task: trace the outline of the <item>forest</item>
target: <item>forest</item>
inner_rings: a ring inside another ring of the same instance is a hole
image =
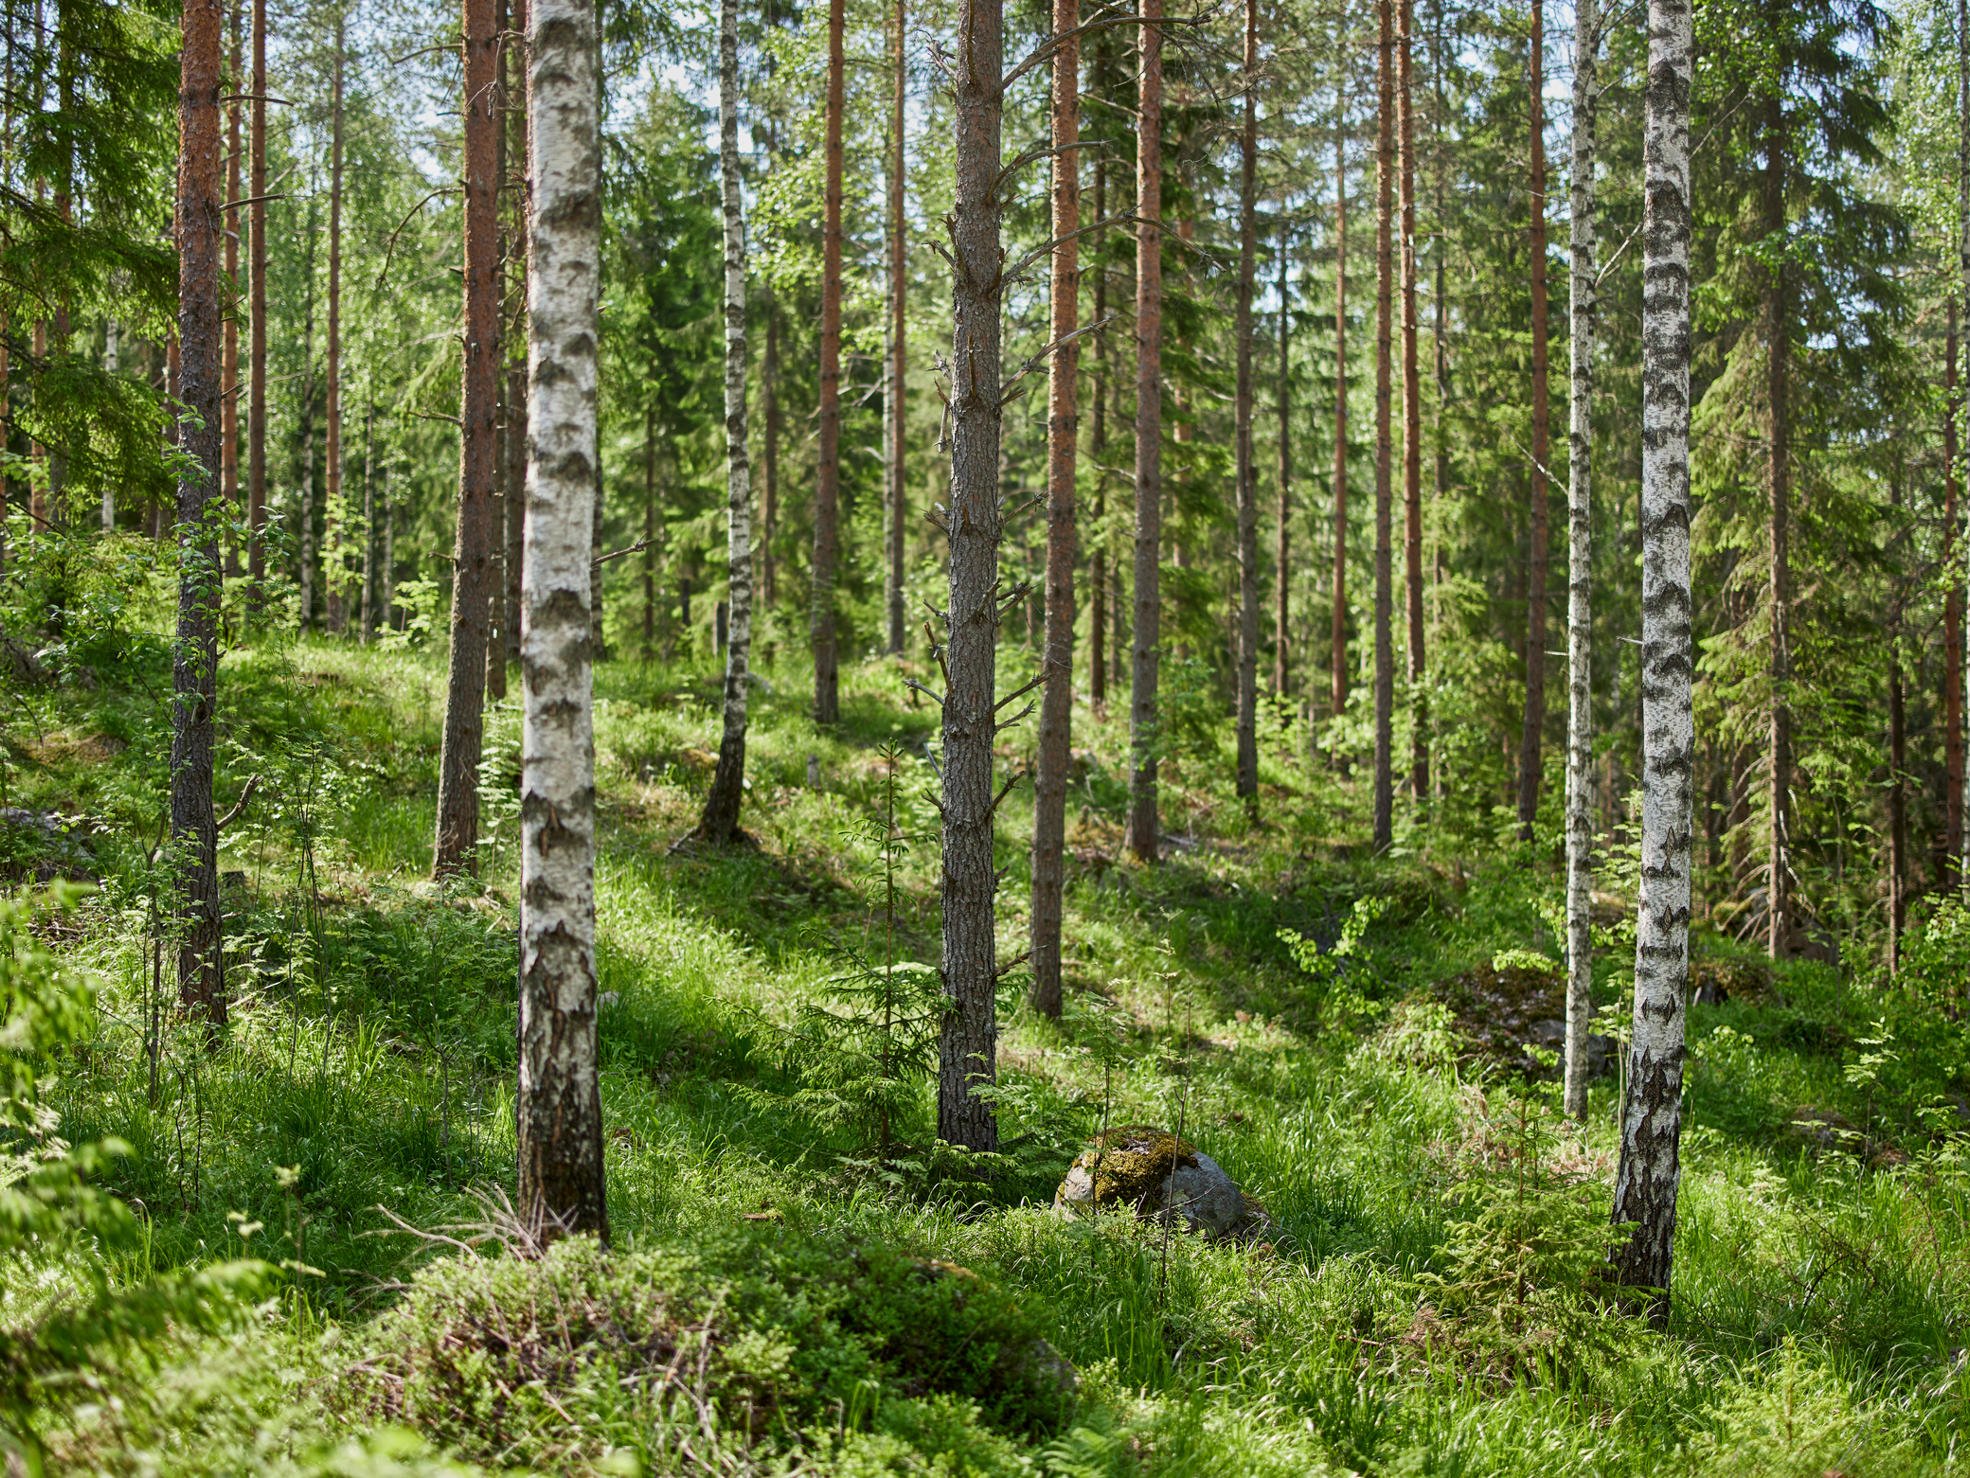
[[[1964,708],[1970,562],[1970,0],[0,0],[0,1467],[14,1475],[966,1474],[1868,1477],[1970,1473],[1970,879]]]

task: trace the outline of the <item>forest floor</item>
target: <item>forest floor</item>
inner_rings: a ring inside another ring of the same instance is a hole
[[[531,1259],[502,1206],[513,1172],[516,698],[490,717],[483,882],[440,889],[427,881],[444,671],[434,655],[307,642],[233,652],[222,669],[220,809],[259,783],[223,841],[236,1009],[220,1045],[153,1015],[152,869],[169,736],[161,642],[123,679],[29,689],[8,721],[6,860],[19,877],[54,858],[98,887],[40,930],[98,989],[96,1025],[49,1095],[69,1141],[123,1140],[99,1182],[138,1208],[139,1236],[102,1254],[118,1288],[252,1256],[275,1270],[214,1327],[98,1349],[88,1400],[51,1405],[41,1433],[53,1471],[126,1473],[883,1472],[1869,1475],[1961,1471],[1970,1416],[1970,1046],[1869,965],[1764,964],[1699,929],[1672,1323],[1662,1334],[1614,1304],[1599,1281],[1616,1144],[1614,1075],[1597,1080],[1584,1126],[1562,1121],[1552,1057],[1560,880],[1553,847],[1439,843],[1366,858],[1360,785],[1295,757],[1297,727],[1267,741],[1262,821],[1246,821],[1211,746],[1174,764],[1163,794],[1171,854],[1152,870],[1121,858],[1123,716],[1078,711],[1067,905],[1068,1010],[1057,1025],[1027,1010],[1018,971],[1001,999],[1000,1157],[968,1162],[928,1148],[934,1121],[910,971],[880,1036],[880,965],[937,960],[935,835],[922,743],[934,724],[881,662],[846,669],[840,728],[816,732],[799,670],[774,665],[754,706],[745,849],[672,848],[693,824],[717,742],[714,668],[610,663],[598,675],[600,1024],[613,1255],[572,1244]],[[1067,1163],[1104,1124],[1179,1129],[1265,1207],[1257,1233],[1216,1244],[1119,1214],[1065,1221],[1048,1204]],[[80,1243],[0,1270],[0,1328],[18,1333],[86,1284],[98,1254]],[[1029,800],[1022,788],[1002,814],[1001,957],[1024,950]],[[1616,1023],[1631,950],[1619,856],[1610,859],[1599,995]],[[880,837],[892,776],[902,833],[892,934]],[[20,816],[72,818],[59,842]],[[1071,1396],[1039,1336],[1079,1373]],[[891,1104],[886,1148],[870,1104]]]

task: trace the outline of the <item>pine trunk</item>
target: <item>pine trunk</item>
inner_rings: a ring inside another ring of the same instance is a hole
[[[1956,293],[1951,294],[1948,306],[1945,371],[1944,442],[1944,525],[1942,539],[1944,614],[1945,839],[1941,878],[1946,887],[1956,876],[1964,846],[1964,690],[1965,608],[1961,560],[1959,434],[1959,311]]]
[[[365,407],[364,418],[363,509],[362,522],[362,571],[359,624],[360,640],[366,645],[374,638],[376,631],[376,604],[377,584],[375,524],[375,406],[372,398]]]
[[[1958,524],[1960,510],[1950,511],[1946,533],[1945,588],[1952,600],[1946,599],[1946,620],[1949,624],[1946,671],[1946,815],[1948,863],[1944,880],[1953,879],[1959,888],[1970,886],[1970,841],[1964,822],[1966,771],[1964,732],[1965,676],[1965,582],[1963,531]],[[1952,304],[1970,315],[1970,0],[1957,0],[1958,81],[1958,281]],[[1959,399],[1953,392],[1948,398],[1953,427]],[[1952,473],[1958,469],[1957,456],[1953,453],[1948,460]]]
[[[528,131],[528,71],[526,61],[529,0],[510,0],[510,28],[504,55],[505,157],[502,187],[511,191],[512,247],[506,258],[508,293],[513,304],[504,349],[506,385],[504,576],[505,613],[502,625],[506,661],[519,663],[528,420],[526,279],[531,158]]]
[[[498,377],[502,363],[498,304],[497,129],[495,81],[498,38],[494,0],[463,0],[464,103],[463,320],[460,469],[450,614],[450,655],[442,744],[433,875],[475,871],[478,834],[478,771],[483,745],[483,712],[490,604],[496,590],[493,578],[493,497],[497,472]]]
[[[1258,0],[1246,0],[1243,69],[1243,116],[1240,153],[1240,262],[1235,313],[1236,369],[1234,424],[1237,500],[1238,614],[1235,787],[1252,817],[1257,816],[1257,673],[1259,618],[1259,581],[1257,527],[1257,471],[1254,453],[1253,298],[1257,268],[1257,108]]]
[[[171,828],[177,896],[178,990],[182,1009],[213,1027],[224,1025],[227,1015],[217,863],[217,832],[214,808],[214,722],[221,571],[217,521],[210,516],[221,458],[221,351],[220,238],[223,226],[220,167],[221,0],[185,0],[182,10],[180,140],[176,216],[179,274],[178,450],[184,455],[178,482],[179,601],[173,665]]]
[[[247,515],[250,537],[247,569],[257,598],[265,573],[267,382],[267,193],[267,0],[252,0],[253,12],[251,131],[249,190],[249,343],[247,455],[248,459]]]
[[[344,170],[343,116],[346,61],[346,10],[338,8],[335,25],[331,91],[331,156],[325,368],[325,508],[323,541],[326,624],[330,634],[341,634],[346,624],[344,517],[342,477],[341,358],[341,223]]]
[[[995,1151],[998,1143],[995,1107],[975,1090],[996,1083],[996,988],[993,739],[996,727],[995,670],[999,601],[1002,272],[999,175],[1001,169],[1003,26],[1001,0],[967,0],[961,13],[954,75],[956,188],[950,229],[955,329],[952,358],[946,689],[943,706],[942,864],[944,1017],[940,1046],[938,1132],[941,1139],[972,1150]]]
[[[1392,844],[1392,728],[1393,706],[1392,595],[1392,423],[1392,331],[1394,263],[1392,253],[1395,160],[1394,0],[1379,0],[1377,175],[1376,466],[1375,509],[1373,849],[1379,853]]]
[[[239,213],[243,180],[241,87],[244,73],[243,0],[227,0],[229,43],[226,116],[227,179],[224,227],[223,332],[220,393],[221,437],[221,493],[229,520],[240,508],[238,451],[239,315],[240,222]],[[236,579],[243,570],[236,542],[228,541],[225,567],[226,577]],[[107,527],[113,525],[113,504]]]
[[[592,0],[533,0],[529,29],[529,113],[533,163],[528,294],[531,424],[525,529],[522,622],[523,724],[520,1005],[517,1119],[518,1204],[522,1217],[543,1230],[608,1234],[598,1063],[594,874],[595,830],[590,601],[597,421],[601,191],[597,14]]]
[[[1330,644],[1330,712],[1337,718],[1345,709],[1348,687],[1347,597],[1346,593],[1348,532],[1347,511],[1348,435],[1347,318],[1347,185],[1345,152],[1347,109],[1345,76],[1337,93],[1335,136],[1335,373],[1334,450],[1332,484],[1333,549]]]
[[[1162,52],[1162,0],[1143,0],[1141,13],[1137,191],[1135,495],[1134,601],[1130,743],[1131,757],[1128,845],[1138,859],[1153,863],[1158,855],[1157,726],[1160,630],[1162,315],[1161,248],[1161,136],[1163,97]]]
[[[1576,35],[1572,103],[1570,302],[1568,675],[1569,682],[1566,812],[1567,918],[1568,975],[1563,1100],[1564,1113],[1579,1121],[1587,1111],[1587,1048],[1592,1016],[1592,950],[1591,927],[1592,853],[1591,788],[1592,744],[1591,420],[1597,283],[1595,194],[1598,19],[1597,0],[1576,0]]]
[[[888,514],[887,583],[888,651],[896,655],[904,649],[907,504],[905,480],[906,444],[906,339],[907,253],[905,206],[906,0],[896,0],[890,44],[892,83],[888,193],[889,225],[889,335],[885,406],[886,414],[885,483]]]
[[[495,48],[490,85],[492,118],[492,209],[494,225],[493,320],[500,345],[491,370],[494,422],[491,484],[486,541],[488,550],[487,627],[484,655],[484,697],[491,704],[504,699],[507,690],[506,627],[506,549],[507,507],[512,495],[506,475],[511,462],[511,419],[508,412],[505,334],[506,272],[511,247],[506,218],[499,207],[507,176],[507,107],[503,49],[510,22],[507,0],[495,0]]]
[[[1890,977],[1898,976],[1906,921],[1906,895],[1908,876],[1905,771],[1907,761],[1903,633],[1905,584],[1898,574],[1892,590],[1889,631],[1888,718],[1888,940],[1887,955]],[[1903,499],[1904,470],[1898,459],[1891,482],[1891,509],[1899,539]]]
[[[751,496],[747,435],[745,267],[746,263],[738,130],[738,0],[721,0],[719,59],[720,164],[724,279],[724,416],[728,488],[728,624],[726,636],[722,736],[712,783],[697,830],[702,839],[724,845],[738,837],[746,754],[752,591]]]
[[[1291,455],[1290,316],[1288,271],[1289,237],[1287,202],[1283,194],[1280,203],[1280,232],[1277,288],[1279,299],[1277,334],[1276,403],[1277,417],[1277,505],[1275,539],[1275,566],[1274,657],[1272,691],[1275,698],[1283,702],[1289,695],[1290,533],[1292,460]]]
[[[1768,956],[1776,960],[1789,952],[1792,930],[1789,843],[1791,769],[1789,504],[1790,492],[1789,324],[1785,272],[1782,261],[1765,272],[1768,533],[1769,577],[1769,745],[1768,749],[1769,823],[1767,842]],[[1765,165],[1762,194],[1763,223],[1768,250],[1779,248],[1785,232],[1784,193],[1785,160],[1782,107],[1776,95],[1768,102],[1765,122]]]
[[[835,590],[838,556],[839,457],[841,421],[840,396],[844,70],[844,0],[829,0],[827,85],[825,129],[825,194],[821,304],[817,474],[814,506],[810,610],[810,632],[814,666],[813,720],[820,725],[834,725],[839,715]]]
[[[1410,792],[1419,809],[1428,796],[1430,763],[1423,582],[1423,516],[1421,496],[1422,413],[1418,351],[1415,135],[1413,77],[1413,0],[1400,0],[1398,12],[1397,82],[1400,168],[1399,179],[1401,227],[1401,322],[1403,378],[1403,458],[1405,529],[1405,574],[1408,704],[1411,723]]]
[[[1065,802],[1070,763],[1077,542],[1076,518],[1078,322],[1079,128],[1079,0],[1054,0],[1052,76],[1052,237],[1049,333],[1053,348],[1049,371],[1048,473],[1043,681],[1034,790],[1034,824],[1031,861],[1032,1005],[1043,1014],[1058,1018],[1062,1003],[1062,911]]]
[[[1641,866],[1632,1033],[1612,1220],[1632,1230],[1611,1257],[1619,1280],[1650,1291],[1650,1314],[1659,1325],[1667,1323],[1677,1196],[1688,950],[1694,737],[1692,690],[1689,485],[1690,259],[1691,222],[1689,120],[1694,50],[1690,0],[1649,0],[1644,140],[1642,522],[1643,752]]]
[[[1108,369],[1109,358],[1107,264],[1098,245],[1094,278],[1094,367],[1091,375],[1089,452],[1094,471],[1094,505],[1092,509],[1089,574],[1089,700],[1097,713],[1106,714],[1107,693],[1109,570],[1106,497],[1108,474],[1106,466]],[[1097,154],[1094,175],[1095,181],[1094,220],[1106,220],[1106,154]],[[1105,245],[1105,229],[1096,239]]]
[[[1528,186],[1530,209],[1529,252],[1532,328],[1532,410],[1525,662],[1525,702],[1518,766],[1518,814],[1520,839],[1532,840],[1541,790],[1550,545],[1548,500],[1549,425],[1546,188],[1543,99],[1543,0],[1532,0],[1529,65],[1530,156]]]

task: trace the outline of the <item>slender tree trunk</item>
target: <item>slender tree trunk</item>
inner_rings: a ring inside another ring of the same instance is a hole
[[[527,64],[528,0],[509,0],[510,26],[503,55],[504,155],[501,185],[511,192],[512,245],[505,257],[508,295],[512,304],[504,348],[506,386],[505,395],[504,616],[502,630],[506,661],[519,663],[528,417],[528,316],[525,309],[531,162],[528,128],[528,68]]]
[[[1330,650],[1330,713],[1338,717],[1345,708],[1348,686],[1347,625],[1347,562],[1348,384],[1346,355],[1347,333],[1347,187],[1345,149],[1347,114],[1346,70],[1338,87],[1335,135],[1335,245],[1335,390],[1333,492],[1334,541],[1332,575]]]
[[[640,555],[643,601],[640,656],[644,663],[654,660],[657,601],[656,558],[657,514],[655,456],[655,415],[653,407],[646,407],[644,422],[644,493],[643,548]]]
[[[1275,539],[1274,662],[1271,688],[1275,698],[1284,701],[1289,695],[1290,538],[1292,465],[1291,452],[1290,314],[1288,267],[1289,231],[1287,201],[1283,193],[1280,201],[1278,279],[1277,367],[1276,380],[1278,494]]]
[[[520,1004],[517,1118],[518,1204],[523,1218],[543,1228],[608,1235],[598,1063],[594,874],[595,832],[590,602],[597,422],[601,192],[597,12],[591,0],[533,0],[529,25],[529,116],[533,161],[528,288],[531,419],[522,609],[523,727]]]
[[[840,353],[842,274],[842,203],[844,80],[844,0],[829,0],[827,85],[825,131],[825,195],[820,342],[820,394],[810,609],[810,630],[815,672],[814,717],[816,724],[833,725],[839,716],[835,590],[838,555],[838,509],[840,425]]]
[[[346,9],[337,6],[331,91],[331,165],[325,385],[326,403],[324,577],[328,632],[340,635],[346,627],[346,517],[343,488],[341,390],[341,226],[344,168],[344,141],[343,137],[346,55]]]
[[[964,0],[954,72],[956,189],[950,228],[955,328],[952,358],[946,690],[943,702],[942,871],[944,989],[948,1000],[941,1033],[938,1105],[939,1138],[975,1151],[997,1150],[995,1105],[976,1091],[996,1083],[996,987],[993,739],[997,724],[995,673],[999,602],[1002,264],[1000,226],[1003,35],[1002,0]]]
[[[1789,952],[1792,924],[1789,844],[1791,767],[1789,505],[1790,501],[1789,318],[1783,261],[1766,269],[1765,294],[1768,432],[1766,477],[1769,503],[1769,769],[1770,803],[1767,862],[1768,914],[1767,954],[1775,960]],[[1785,233],[1784,192],[1785,159],[1782,106],[1775,93],[1767,105],[1762,206],[1767,249],[1778,249]]]
[[[762,534],[760,545],[762,610],[770,614],[776,599],[775,543],[778,530],[778,456],[781,431],[779,327],[779,307],[769,283],[765,291],[765,340],[761,368],[761,413],[764,424],[761,452],[761,512]]]
[[[1079,0],[1054,0],[1052,21],[1056,45],[1052,59],[1052,226],[1050,338],[1054,346],[1049,368],[1048,484],[1043,683],[1034,792],[1034,824],[1031,861],[1032,1006],[1057,1019],[1062,1005],[1062,900],[1066,786],[1071,762],[1072,670],[1075,606],[1078,344],[1079,232]]]
[[[1655,1290],[1649,1309],[1657,1324],[1667,1323],[1677,1194],[1688,946],[1694,745],[1689,535],[1690,199],[1689,114],[1694,52],[1690,0],[1649,0],[1644,142],[1642,520],[1643,752],[1641,866],[1632,1033],[1612,1220],[1633,1230],[1612,1254],[1616,1276],[1628,1286]]]
[[[1592,733],[1591,424],[1597,279],[1595,195],[1598,16],[1597,0],[1575,0],[1576,33],[1572,102],[1569,455],[1569,691],[1566,814],[1568,982],[1563,1096],[1566,1115],[1583,1120],[1587,1110],[1587,1048],[1592,1016],[1592,826],[1591,811]]]
[[[362,573],[359,631],[362,643],[367,644],[375,637],[377,623],[377,568],[375,476],[375,406],[373,396],[365,407],[364,434]]]
[[[265,574],[267,382],[267,104],[267,0],[252,0],[253,14],[249,239],[249,398],[247,440],[248,474],[247,515],[250,538],[247,570],[257,599]]]
[[[1945,841],[1941,880],[1946,888],[1954,878],[1963,852],[1965,763],[1964,748],[1964,677],[1965,621],[1963,579],[1960,558],[1959,378],[1958,374],[1959,324],[1957,295],[1952,291],[1948,305],[1945,371],[1944,456],[1944,516],[1942,560],[1945,595],[1944,611]]]
[[[1888,705],[1889,814],[1888,901],[1888,966],[1891,977],[1899,974],[1906,917],[1906,895],[1908,876],[1905,770],[1907,761],[1903,637],[1905,584],[1899,573],[1895,578],[1890,611]],[[1903,493],[1904,470],[1899,458],[1891,482],[1891,508],[1896,526],[1895,538],[1899,546]]]
[[[1257,128],[1258,0],[1245,0],[1243,79],[1243,117],[1240,148],[1240,262],[1235,313],[1236,365],[1234,428],[1237,493],[1238,622],[1235,792],[1245,800],[1248,814],[1256,818],[1258,783],[1257,734],[1257,673],[1259,617],[1259,583],[1257,525],[1257,473],[1253,442],[1254,392],[1253,366],[1254,336],[1252,303],[1257,269]]]
[[[1413,0],[1400,0],[1398,12],[1397,91],[1401,242],[1401,322],[1403,378],[1403,448],[1407,670],[1411,732],[1410,792],[1419,809],[1430,794],[1430,757],[1423,572],[1423,515],[1421,495],[1422,413],[1418,345],[1416,217],[1416,175],[1413,67]]]
[[[1545,711],[1545,675],[1547,628],[1547,593],[1550,557],[1547,468],[1549,460],[1549,431],[1546,188],[1543,99],[1543,0],[1532,0],[1529,66],[1530,143],[1528,192],[1530,197],[1529,258],[1532,317],[1532,436],[1530,477],[1525,704],[1518,767],[1518,814],[1520,839],[1533,839],[1542,777],[1541,751]]]
[[[394,513],[389,484],[389,460],[387,455],[378,473],[378,514],[380,523],[379,586],[379,618],[385,630],[396,629],[394,591]]]
[[[728,491],[728,619],[721,742],[716,767],[697,832],[704,840],[723,845],[737,838],[745,771],[752,588],[751,497],[747,434],[745,279],[746,262],[738,130],[738,0],[721,0],[719,61],[721,202],[723,219],[724,305],[724,405]]]
[[[1154,863],[1159,851],[1157,790],[1160,623],[1162,316],[1161,237],[1161,136],[1163,97],[1162,48],[1162,0],[1144,0],[1141,9],[1137,192],[1135,500],[1133,659],[1130,742],[1131,748],[1129,847],[1140,860]]]
[[[434,876],[475,870],[478,835],[478,770],[483,748],[483,710],[490,603],[496,588],[493,578],[493,495],[497,472],[497,380],[502,363],[496,273],[498,252],[495,79],[498,34],[494,0],[463,0],[464,103],[463,322],[460,472],[450,619],[450,650],[433,866]]]
[[[311,181],[306,237],[306,262],[304,298],[304,347],[299,410],[297,415],[300,452],[298,563],[299,629],[304,632],[314,628],[319,604],[319,539],[317,530],[319,503],[316,493],[314,412],[316,392],[313,353],[313,332],[315,321],[317,194]]]
[[[222,14],[220,0],[185,0],[182,10],[180,125],[176,234],[180,262],[178,330],[180,349],[178,449],[186,456],[178,480],[179,603],[173,662],[171,829],[176,892],[177,976],[181,1007],[215,1028],[227,1018],[217,866],[217,836],[213,789],[218,619],[222,581],[217,524],[210,515],[222,453],[220,404],[221,346],[220,238],[223,228],[219,112]]]
[[[122,331],[118,319],[110,318],[105,325],[105,349],[103,364],[106,373],[113,377],[120,376],[122,368]],[[113,483],[105,480],[101,495],[101,530],[104,535],[114,534],[116,523],[115,487]],[[4,523],[4,498],[0,496],[0,523]],[[0,400],[4,400],[4,375],[0,375]],[[0,448],[4,448],[4,435],[0,435]],[[4,426],[4,416],[0,414],[0,426]],[[4,329],[0,329],[0,338],[4,338]]]
[[[506,531],[508,519],[511,418],[507,401],[507,352],[504,341],[506,305],[506,266],[511,253],[506,218],[499,207],[507,176],[507,105],[502,47],[510,25],[507,0],[495,0],[494,39],[490,72],[492,158],[491,183],[494,240],[490,312],[499,344],[490,370],[493,404],[492,466],[486,541],[488,553],[487,612],[483,690],[487,702],[503,700],[507,691],[506,624]]]
[[[1435,210],[1434,293],[1433,311],[1434,445],[1432,494],[1434,506],[1441,511],[1449,486],[1449,448],[1444,422],[1450,394],[1447,334],[1447,247],[1448,219],[1446,179],[1448,173],[1441,131],[1446,110],[1443,86],[1445,44],[1443,34],[1443,0],[1437,0],[1433,7],[1432,73],[1435,107],[1432,120]],[[1445,575],[1444,539],[1438,535],[1432,565],[1432,593],[1439,591]],[[1431,616],[1440,636],[1443,607],[1440,598],[1432,600]],[[1439,793],[1443,783],[1440,767],[1434,781]]]
[[[1964,823],[1965,753],[1963,716],[1965,700],[1965,571],[1957,509],[1947,512],[1945,555],[1946,621],[1950,624],[1946,649],[1946,814],[1948,862],[1944,881],[1954,880],[1959,888],[1970,885],[1970,840]],[[1970,313],[1970,0],[1957,0],[1958,82],[1958,291],[1952,295],[1952,313],[1960,300],[1964,313]],[[1948,396],[1951,427],[1955,425],[1958,401],[1954,392]],[[1949,456],[1950,471],[1957,472],[1957,455]],[[1953,645],[1953,662],[1948,660]]]
[[[1106,493],[1108,478],[1106,463],[1109,341],[1106,326],[1108,313],[1107,264],[1098,246],[1094,279],[1094,369],[1091,377],[1089,453],[1094,472],[1094,503],[1091,530],[1089,634],[1089,699],[1097,714],[1106,712],[1108,642],[1107,617],[1109,574]],[[1105,221],[1107,161],[1105,153],[1096,154],[1094,220]],[[1105,245],[1105,230],[1096,239]]]
[[[1377,209],[1376,452],[1374,660],[1375,672],[1373,846],[1377,853],[1392,845],[1392,736],[1393,680],[1391,563],[1392,441],[1391,431],[1393,278],[1392,235],[1394,200],[1395,151],[1394,0],[1378,0],[1379,38],[1378,69]]]
[[[889,334],[886,397],[886,489],[889,512],[887,577],[888,651],[900,655],[904,646],[905,618],[904,592],[907,518],[905,471],[907,441],[906,420],[906,327],[907,267],[905,201],[905,114],[907,83],[905,40],[907,0],[895,0],[890,49],[892,84],[888,194],[889,224]]]
[[[241,88],[244,80],[243,53],[243,0],[227,0],[229,51],[226,85],[230,94],[226,104],[227,193],[224,232],[223,331],[220,392],[221,438],[220,490],[229,518],[240,509],[238,452],[239,440],[239,303],[240,231],[239,203],[243,197]],[[226,577],[236,579],[242,568],[237,545],[229,541],[225,559]]]

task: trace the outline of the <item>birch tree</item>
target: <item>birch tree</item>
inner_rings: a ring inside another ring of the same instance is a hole
[[[1044,1014],[1057,1017],[1062,1007],[1061,945],[1065,800],[1071,754],[1075,601],[1073,573],[1077,554],[1076,506],[1078,329],[1079,131],[1079,0],[1054,0],[1053,13],[1052,106],[1052,244],[1051,263],[1047,530],[1043,680],[1035,785],[1032,857],[1032,1003]]]
[[[496,592],[493,552],[495,538],[494,495],[499,469],[498,409],[501,356],[498,293],[497,143],[500,124],[495,105],[499,42],[494,0],[462,0],[464,148],[463,319],[460,460],[451,599],[449,663],[442,739],[433,872],[438,876],[474,870],[478,834],[478,772],[482,751],[490,603]]]
[[[1592,877],[1590,787],[1592,757],[1591,572],[1591,423],[1597,278],[1595,217],[1597,0],[1576,0],[1572,111],[1570,210],[1569,588],[1568,619],[1569,696],[1566,793],[1567,931],[1568,970],[1563,1106],[1570,1118],[1583,1119],[1587,1106],[1587,1044],[1592,1014],[1591,899]]]
[[[528,290],[530,411],[522,614],[523,711],[520,1008],[517,1116],[518,1204],[523,1216],[547,1232],[580,1231],[608,1237],[598,1076],[594,873],[595,825],[590,614],[599,338],[600,160],[597,12],[591,0],[533,0],[529,17],[529,117],[533,153]]]
[[[998,561],[1003,512],[999,492],[1003,392],[1001,382],[1003,264],[1000,247],[1003,25],[1002,0],[964,0],[953,77],[955,109],[955,194],[950,226],[954,321],[949,398],[951,407],[948,596],[942,657],[947,686],[942,701],[942,824],[943,980],[947,1001],[940,1039],[938,1135],[947,1142],[980,1151],[997,1150],[995,1106],[976,1090],[994,1085],[996,1072],[996,980],[993,741],[997,729],[996,636],[1002,613]]]
[[[220,169],[221,0],[187,0],[182,9],[180,132],[175,231],[179,256],[178,450],[184,455],[177,487],[179,594],[174,652],[170,792],[178,941],[177,980],[181,1007],[216,1028],[226,1022],[214,799],[214,722],[221,573],[215,498],[221,457],[220,378],[221,371],[220,242],[223,229]]]
[[[1689,116],[1693,71],[1692,15],[1689,0],[1650,0],[1644,135],[1643,467],[1642,472],[1643,757],[1641,866],[1632,1033],[1613,1212],[1615,1223],[1632,1229],[1612,1254],[1616,1276],[1627,1285],[1660,1291],[1651,1299],[1651,1317],[1667,1323],[1676,1209],[1688,946],[1694,745],[1689,506],[1690,250],[1691,225]]]
[[[727,467],[729,620],[723,698],[723,729],[715,772],[697,832],[705,840],[723,845],[737,837],[745,768],[752,602],[751,495],[747,444],[745,286],[746,264],[738,128],[737,0],[721,0],[719,56],[720,163],[724,270],[724,417]]]

